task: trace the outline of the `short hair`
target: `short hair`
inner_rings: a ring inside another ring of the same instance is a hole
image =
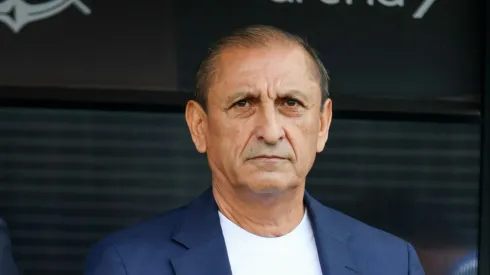
[[[328,86],[329,82],[329,75],[317,53],[305,40],[299,36],[272,26],[262,25],[254,25],[236,30],[231,34],[220,39],[209,49],[209,53],[202,62],[198,70],[196,78],[196,88],[195,93],[196,101],[202,106],[205,111],[207,110],[208,96],[209,90],[214,79],[216,70],[216,61],[219,56],[224,50],[237,47],[248,47],[267,46],[274,42],[289,42],[300,46],[306,53],[313,63],[315,76],[318,80],[322,95],[322,101],[320,105],[323,106],[324,102],[330,97]]]

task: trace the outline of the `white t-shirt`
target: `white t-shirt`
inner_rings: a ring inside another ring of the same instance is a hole
[[[230,263],[233,275],[322,275],[315,240],[308,215],[305,210],[305,214],[300,224],[291,232],[283,236],[270,238],[258,236],[248,232],[231,221],[219,211],[220,222],[224,237]]]

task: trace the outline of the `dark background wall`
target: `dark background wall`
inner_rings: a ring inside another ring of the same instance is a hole
[[[312,0],[277,3],[267,0],[241,1],[147,1],[141,6],[129,1],[108,2],[83,0],[92,13],[85,15],[73,5],[54,17],[25,25],[18,33],[0,22],[0,214],[9,224],[15,257],[24,274],[79,274],[88,248],[106,234],[188,202],[210,184],[206,159],[195,151],[183,118],[183,105],[192,95],[195,71],[211,42],[234,28],[253,23],[272,24],[305,36],[318,51],[332,77],[331,87],[334,103],[334,122],[326,151],[320,154],[308,180],[308,190],[325,204],[414,243],[427,274],[449,274],[467,256],[480,249],[481,257],[488,256],[487,214],[488,172],[488,117],[482,117],[483,91],[488,92],[486,53],[487,48],[484,1],[436,1],[420,20],[412,16],[425,1],[351,1],[340,1],[335,6]],[[386,7],[383,3],[404,3],[403,7]],[[0,4],[0,19],[2,6],[12,1],[2,0]],[[32,4],[42,4],[48,1],[26,1]]]
[[[83,258],[90,245],[107,233],[185,203],[209,186],[210,180],[206,159],[194,150],[182,113],[162,113],[56,109],[10,108],[0,109],[0,168],[1,172],[0,207],[12,231],[14,250],[21,267],[31,274],[66,274],[80,270]],[[453,123],[345,119],[340,118],[333,121],[331,137],[325,152],[319,155],[308,181],[308,189],[313,195],[326,204],[413,242],[417,248],[436,251],[443,255],[446,249],[466,250],[476,248],[478,239],[479,175],[479,125],[475,123]]]
[[[454,0],[436,1],[421,19],[413,19],[413,13],[428,0],[405,1],[401,0],[344,0],[334,5],[317,0],[304,0],[300,3],[277,3],[271,0],[216,0],[210,1],[188,0],[184,1],[152,0],[138,5],[128,0],[116,2],[82,0],[91,10],[91,14],[85,15],[73,5],[63,12],[47,19],[25,25],[17,34],[2,23],[0,30],[0,82],[4,85],[102,87],[131,89],[189,91],[194,87],[194,73],[211,43],[219,37],[238,27],[250,24],[272,24],[303,36],[317,49],[332,75],[332,91],[337,95],[352,95],[368,97],[479,100],[482,75],[481,66],[482,60],[483,26],[482,1],[462,1]],[[404,3],[403,7],[386,7],[383,2]],[[48,0],[31,1],[29,3],[44,3]]]

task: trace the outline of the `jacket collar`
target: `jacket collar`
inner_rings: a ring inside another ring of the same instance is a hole
[[[308,210],[309,216],[313,230],[319,258],[322,269],[324,275],[329,274],[347,275],[360,274],[361,272],[349,246],[352,235],[348,226],[344,223],[342,218],[339,213],[325,206],[316,200],[307,192],[305,192],[305,204]]]
[[[220,224],[217,205],[210,187],[199,197],[188,205],[180,223],[174,230],[173,239],[188,249],[181,255],[171,259],[176,275],[209,275],[213,274],[232,275],[225,243]],[[306,192],[304,201],[308,211],[314,234],[321,266],[324,274],[347,275],[359,274],[356,263],[351,255],[348,244],[351,235],[344,224],[336,218],[336,212],[322,205]]]

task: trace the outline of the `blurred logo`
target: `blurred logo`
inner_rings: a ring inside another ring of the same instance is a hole
[[[424,16],[429,10],[435,2],[437,0],[423,0],[418,7],[412,15],[412,18],[416,19],[420,19],[424,17]],[[376,3],[382,5],[386,7],[405,7],[405,0],[365,0],[366,4],[370,6],[376,5]],[[351,0],[320,0],[321,3],[329,5],[335,5],[340,4],[344,1],[346,5],[353,5],[355,1]],[[304,0],[271,0],[272,2],[277,3],[293,3],[302,4]]]
[[[0,21],[10,28],[13,32],[18,33],[26,25],[33,22],[42,20],[56,15],[62,12],[71,6],[75,6],[82,14],[89,15],[91,12],[90,8],[85,5],[81,0],[52,0],[46,3],[32,4],[27,3],[22,0],[6,0],[0,4]]]

